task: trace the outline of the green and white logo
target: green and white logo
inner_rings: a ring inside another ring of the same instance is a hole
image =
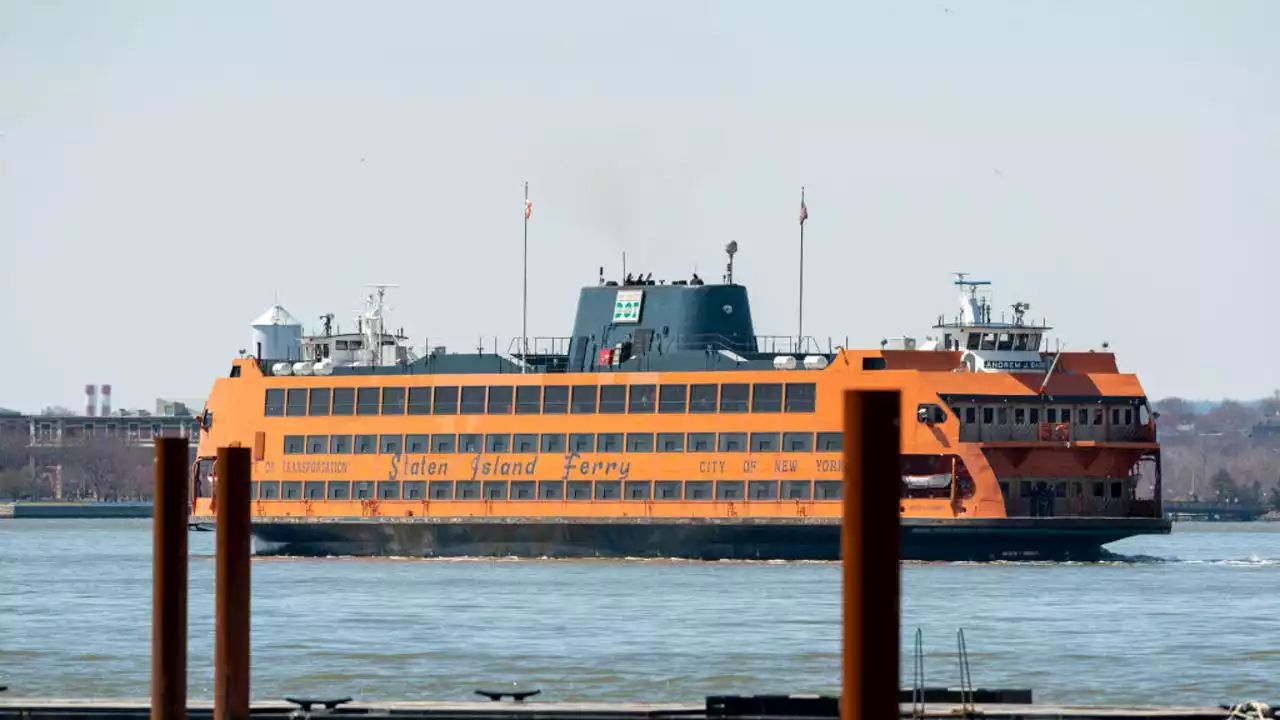
[[[643,290],[619,290],[616,295],[613,319],[613,323],[637,323],[640,317],[643,295]]]

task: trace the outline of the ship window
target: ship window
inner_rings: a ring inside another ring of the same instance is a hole
[[[993,333],[984,333],[982,339],[981,350],[987,351],[994,350],[996,346],[996,335]]]
[[[595,435],[588,433],[576,433],[569,435],[569,446],[572,452],[595,452]]]
[[[678,481],[654,481],[654,498],[658,500],[679,500],[682,495],[682,482]]]
[[[465,453],[480,453],[483,446],[483,436],[480,434],[468,433],[458,434],[457,443],[458,452]]]
[[[621,498],[621,483],[618,481],[597,481],[595,484],[595,500],[617,500]]]
[[[1032,493],[1032,486],[1030,481],[1019,481],[1019,493],[1020,497],[1031,497]]]
[[[383,434],[380,439],[380,453],[387,454],[397,454],[401,453],[403,445],[403,436],[398,434]]]
[[[763,433],[751,433],[750,440],[750,452],[776,452],[779,447],[779,433],[773,433],[765,432]]]
[[[628,500],[650,500],[650,483],[647,481],[627,481],[625,484],[625,498]]]
[[[490,386],[488,389],[488,396],[487,413],[493,415],[504,415],[512,413],[513,406],[514,388],[511,386]]]
[[[983,424],[989,425],[994,423],[994,409],[990,407],[984,407],[982,410]]]
[[[753,500],[776,500],[778,496],[778,481],[750,481],[748,484],[748,499]]]
[[[410,387],[407,392],[407,410],[409,415],[428,415],[431,411],[432,387]]]
[[[432,453],[439,454],[449,454],[455,452],[456,442],[456,436],[453,434],[438,434],[431,434],[431,443]]]
[[[649,453],[654,451],[654,437],[653,433],[627,433],[627,452]]]
[[[1120,425],[1120,408],[1112,408],[1111,417],[1111,425]]]
[[[572,387],[571,413],[575,414],[594,414],[596,411],[597,395],[597,386],[593,385],[580,385]]]
[[[307,401],[307,389],[290,389],[287,393],[287,397],[286,414],[290,416],[302,416],[306,415]]]
[[[1110,497],[1113,499],[1118,499],[1122,497],[1122,483],[1117,481],[1111,483],[1110,488]]]
[[[1008,351],[1012,349],[1013,345],[1013,340],[1011,334],[1007,333],[1000,333],[997,345],[997,350],[1002,351]]]
[[[689,452],[713,452],[715,445],[715,433],[689,433],[687,437],[687,448]]]
[[[427,453],[429,450],[429,436],[426,434],[408,434],[405,439],[405,446],[406,452],[413,453]]]
[[[1026,425],[1026,410],[1022,407],[1016,407],[1014,410],[1014,423],[1017,425]]]
[[[427,482],[423,481],[408,481],[403,483],[401,488],[402,494],[401,498],[404,500],[421,500],[425,499]]]
[[[405,414],[406,389],[402,387],[387,387],[382,389],[381,410],[381,414],[386,415],[401,415]]]
[[[336,416],[349,416],[353,414],[355,403],[355,392],[353,388],[334,388],[333,394],[332,414]]]
[[[328,437],[324,435],[311,435],[307,437],[307,454],[326,454],[328,446]]]
[[[542,434],[540,444],[540,452],[547,453],[562,453],[565,449],[565,434]]]
[[[536,483],[532,481],[514,481],[511,483],[510,498],[513,500],[532,500],[536,498]]]
[[[563,481],[545,481],[538,483],[538,498],[545,500],[560,500],[564,498],[565,489]]]
[[[1057,409],[1051,407],[1046,410],[1046,421],[1050,423],[1057,423]]]
[[[297,435],[286,435],[284,438],[284,454],[301,454],[305,452],[305,440],[303,436]]]
[[[1028,335],[1025,333],[1016,333],[1015,335],[1014,350],[1021,351],[1026,351],[1028,347]]]
[[[541,411],[541,392],[542,388],[539,386],[520,386],[516,388],[516,414],[539,414]]]
[[[731,501],[744,499],[744,482],[740,480],[716,481],[716,499],[722,501]]]
[[[1105,486],[1103,482],[1094,482],[1092,488],[1092,493],[1093,497],[1100,498],[1104,497],[1105,493],[1104,488]]]
[[[375,387],[373,388],[357,388],[356,415],[375,415],[379,414],[380,406],[380,389]]]
[[[807,480],[785,480],[780,482],[780,494],[783,499],[792,500],[801,500],[808,501],[811,497],[812,483]]]
[[[842,489],[843,485],[842,481],[819,480],[814,482],[814,500],[838,500],[842,499]]]
[[[785,412],[815,412],[816,383],[787,383],[786,387]]]
[[[524,454],[537,452],[538,444],[538,438],[537,434],[515,434],[513,440],[513,446],[514,452]]]
[[[787,432],[782,435],[782,443],[781,447],[784,452],[812,452],[814,445],[814,434],[811,432]]]
[[[488,434],[485,438],[485,451],[488,453],[503,453],[510,451],[511,436],[508,434]]]
[[[1087,408],[1079,408],[1077,415],[1077,425],[1087,425],[1088,423],[1089,412]]]
[[[327,499],[332,500],[340,500],[344,501],[350,499],[351,485],[350,481],[329,481],[327,485]]]
[[[486,407],[485,399],[486,391],[486,386],[466,386],[461,388],[461,414],[484,414]]]
[[[434,392],[433,413],[439,415],[456,415],[458,412],[458,387],[454,386],[437,386]]]
[[[688,386],[683,384],[662,384],[659,389],[659,413],[687,413],[687,398]]]
[[[323,389],[310,389],[308,414],[314,416],[328,416],[330,410],[331,390],[327,388]]]
[[[1028,348],[1030,350],[1038,351],[1040,346],[1041,333],[1029,333]]]
[[[708,481],[687,481],[684,485],[684,498],[687,500],[710,500],[712,497],[712,482]]]
[[[750,390],[750,385],[743,383],[728,383],[721,386],[720,403],[720,413],[747,413]]]
[[[623,437],[621,433],[600,433],[597,437],[597,448],[598,452],[621,452],[623,445]]]
[[[843,432],[821,432],[817,434],[817,448],[819,452],[843,452]]]
[[[352,450],[352,435],[331,435],[329,441],[330,454],[351,454]]]
[[[589,481],[571,481],[567,483],[566,493],[566,497],[571,500],[587,500],[591,499],[592,493],[592,483]]]
[[[1039,425],[1040,408],[1029,408],[1029,420],[1030,424],[1035,425]]]
[[[718,448],[720,452],[745,452],[747,441],[746,433],[720,433]]]
[[[297,481],[286,481],[281,484],[281,499],[290,500],[296,500],[301,498],[302,490],[302,483]]]
[[[352,493],[354,498],[360,500],[373,499],[374,487],[374,483],[370,481],[356,481],[353,485]]]
[[[997,424],[1001,425],[1005,425],[1009,424],[1008,411],[1006,407],[1001,406],[997,410]]]
[[[282,389],[267,389],[265,397],[265,405],[264,414],[267,416],[283,416],[285,409],[285,391]]]
[[[377,499],[387,501],[400,499],[400,488],[398,483],[391,481],[383,481],[377,483]]]
[[[460,500],[474,500],[479,499],[481,489],[480,482],[472,481],[459,481],[455,483],[455,491],[454,498]]]
[[[717,412],[717,406],[718,386],[714,384],[695,384],[691,386],[690,397],[691,395],[690,410],[691,413],[713,413]]]
[[[976,408],[972,407],[966,407],[964,415],[964,422],[968,424],[974,424],[976,421]]]
[[[655,409],[655,402],[656,386],[651,384],[646,384],[642,385],[630,385],[629,408],[629,413],[653,413]]]
[[[1094,409],[1093,417],[1094,417],[1093,423],[1096,427],[1104,424],[1104,412],[1102,408],[1099,407]]]
[[[428,487],[430,500],[452,500],[454,492],[452,481],[430,481]]]
[[[782,408],[782,385],[777,383],[758,383],[754,385],[751,412],[780,412]]]
[[[599,388],[599,412],[603,414],[621,414],[626,412],[626,396],[627,386],[623,385],[606,385]]]
[[[1133,412],[1131,408],[1124,409],[1124,424],[1129,425],[1133,424]]]
[[[683,433],[659,433],[657,442],[658,452],[683,452],[685,438]]]
[[[543,396],[543,414],[566,414],[568,410],[569,392],[569,386],[545,386]]]
[[[507,499],[509,487],[507,481],[485,481],[483,484],[484,498],[487,500],[503,500]]]
[[[966,348],[971,351],[979,350],[982,337],[981,333],[969,333],[967,336]]]
[[[377,435],[356,435],[354,438],[354,448],[356,454],[372,454],[377,452]]]

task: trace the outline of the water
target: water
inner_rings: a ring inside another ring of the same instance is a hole
[[[262,558],[253,561],[252,676],[254,698],[269,699],[291,694],[348,694],[363,700],[474,698],[473,689],[490,683],[518,681],[540,687],[546,700],[692,701],[717,693],[839,693],[840,568],[837,564],[556,561],[449,561]],[[1127,559],[1105,564],[908,564],[903,579],[903,679],[910,684],[915,627],[923,630],[928,685],[958,685],[955,633],[965,629],[975,685],[1031,688],[1039,703],[1212,704],[1273,697],[1280,670],[1280,524],[1178,524],[1172,536],[1134,538],[1110,547]],[[147,697],[150,653],[150,521],[0,521],[0,681],[14,696]],[[191,539],[190,694],[207,699],[212,691],[213,533],[195,533]]]

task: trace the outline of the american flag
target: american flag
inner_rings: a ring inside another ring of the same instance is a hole
[[[808,216],[807,209],[805,202],[802,196],[801,206],[799,216],[799,223],[803,225]]]
[[[531,217],[532,207],[532,201],[526,198],[525,203],[524,216],[526,220]]]

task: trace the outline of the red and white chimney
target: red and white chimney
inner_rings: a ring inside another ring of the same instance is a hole
[[[97,386],[93,384],[87,384],[84,386],[85,396],[85,416],[92,417],[96,415],[97,401]]]
[[[111,411],[111,385],[107,384],[100,385],[100,415],[104,417],[110,416]]]

